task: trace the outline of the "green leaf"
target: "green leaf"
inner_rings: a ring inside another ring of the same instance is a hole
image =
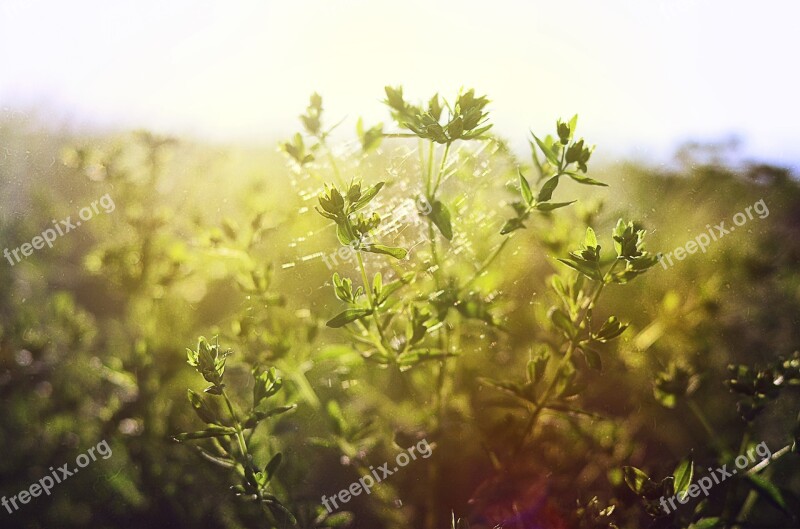
[[[557,187],[559,183],[559,175],[556,175],[546,181],[543,185],[539,193],[537,200],[540,202],[546,202],[550,200],[554,191]]]
[[[591,336],[597,341],[604,343],[614,339],[619,336],[628,328],[628,324],[621,324],[615,316],[611,316],[602,326],[599,331]]]
[[[383,139],[383,123],[380,123],[371,128],[367,129],[364,128],[363,119],[359,118],[356,125],[356,131],[362,145],[362,149],[365,154],[379,147]]]
[[[264,471],[267,476],[267,481],[271,480],[272,477],[279,466],[281,462],[282,458],[282,454],[279,452],[274,455],[266,465]]]
[[[483,377],[479,377],[478,380],[481,383],[495,388],[505,393],[510,394],[516,397],[525,398],[519,385],[511,382],[499,381],[494,380]]]
[[[531,133],[538,146],[545,156],[550,163],[557,167],[560,166],[556,155],[543,141],[538,138],[535,134]]]
[[[372,314],[372,309],[362,308],[351,308],[340,313],[326,323],[327,326],[333,328],[338,328]]]
[[[404,370],[427,361],[440,360],[451,357],[456,356],[454,353],[449,353],[436,349],[425,349],[421,350],[415,350],[406,352],[398,356],[397,361],[398,365]]]
[[[281,406],[267,411],[254,411],[252,414],[243,425],[243,428],[248,429],[254,428],[262,421],[273,416],[279,415],[295,409],[298,406],[294,405]]]
[[[279,521],[280,526],[284,527],[288,525],[293,526],[297,526],[297,521],[293,514],[284,506],[278,500],[274,495],[267,494],[262,501],[270,511]]]
[[[581,273],[590,279],[600,281],[602,280],[602,276],[597,268],[597,263],[589,263],[585,261],[580,261],[570,258],[571,259],[558,258],[558,261]]]
[[[568,315],[560,309],[556,308],[550,311],[550,319],[555,326],[565,332],[566,335],[571,338],[575,336],[577,331]]]
[[[568,123],[571,133],[570,137],[574,136],[574,134],[576,130],[578,119],[578,114],[575,114],[570,120]]]
[[[596,248],[598,243],[595,232],[591,227],[587,227],[586,235],[585,236],[584,245],[588,248]]]
[[[536,384],[541,381],[545,373],[547,365],[551,356],[544,345],[539,351],[536,356],[529,360],[527,367],[528,375],[528,381]]]
[[[779,488],[767,479],[756,474],[748,474],[747,477],[761,497],[785,513],[791,515],[788,509],[784,498]]]
[[[388,284],[383,287],[381,295],[376,302],[380,305],[387,301],[392,294],[415,279],[415,272],[408,272],[399,279]]]
[[[260,422],[276,415],[281,415],[296,408],[297,408],[297,404],[290,404],[286,406],[279,406],[270,410],[264,411],[258,411],[254,413]]]
[[[276,368],[272,367],[259,373],[258,368],[254,368],[252,372],[254,378],[253,397],[253,407],[258,406],[261,401],[274,395],[283,387],[283,380],[279,377]]]
[[[236,464],[234,460],[228,457],[223,456],[219,456],[211,453],[203,448],[197,445],[191,445],[200,455],[202,457],[208,461],[225,468],[234,468]]]
[[[379,182],[364,192],[358,201],[351,205],[351,211],[357,211],[365,206],[375,197],[385,184],[385,182]]]
[[[480,320],[492,324],[496,323],[490,309],[491,308],[490,303],[478,296],[468,296],[467,298],[459,301],[455,306],[459,313],[467,318]]]
[[[179,442],[183,442],[187,440],[200,439],[205,438],[220,437],[230,435],[234,435],[236,432],[235,428],[231,427],[215,426],[211,426],[205,430],[195,431],[197,432],[183,433],[179,434],[173,437],[173,439]]]
[[[452,230],[451,219],[450,212],[442,202],[436,199],[431,205],[430,217],[432,221],[447,240],[452,240],[453,235]]]
[[[531,149],[532,159],[533,164],[536,168],[540,176],[540,178],[544,176],[543,168],[538,156],[536,147],[532,141],[528,140]]]
[[[572,200],[574,201],[555,203],[551,203],[547,202],[539,203],[534,208],[541,211],[550,211],[570,205],[577,200]]]
[[[393,359],[385,353],[381,352],[376,349],[372,349],[361,354],[364,359],[378,364],[384,366],[389,365]]]
[[[346,222],[341,220],[337,219],[337,237],[340,243],[344,246],[352,246],[356,239],[351,233]]]
[[[524,229],[525,225],[520,217],[510,219],[505,223],[500,232],[501,235],[505,235],[519,229]]]
[[[654,398],[663,406],[669,409],[673,409],[677,403],[677,399],[676,395],[669,393],[663,391],[656,387],[653,391],[654,393]]]
[[[217,415],[206,400],[202,398],[202,396],[190,389],[188,391],[188,398],[192,406],[199,418],[208,424],[215,424],[219,422]]]
[[[694,469],[692,460],[687,458],[680,462],[673,473],[674,483],[674,494],[686,494],[692,482]]]
[[[397,259],[401,259],[405,258],[408,252],[404,248],[390,247],[384,245],[376,244],[369,244],[364,246],[360,249],[367,252],[379,254],[389,255]]]
[[[334,427],[337,433],[341,435],[347,432],[348,428],[347,421],[338,403],[334,400],[329,400],[326,406],[326,409],[328,414],[334,422]]]
[[[473,130],[468,133],[461,136],[461,139],[467,140],[472,139],[479,138],[482,134],[491,129],[493,125],[491,124],[484,126]]]
[[[235,221],[227,217],[222,219],[222,229],[226,236],[233,241],[237,241],[237,233],[239,229]]]
[[[378,299],[381,297],[382,289],[383,289],[382,274],[379,272],[374,275],[373,281],[373,293],[376,299]]]
[[[645,491],[645,489],[656,485],[644,472],[637,468],[632,466],[623,466],[623,472],[624,478],[626,483],[631,490],[637,494],[642,495]]]
[[[706,517],[708,518],[703,518],[689,525],[688,529],[715,529],[723,527],[723,520],[719,517]]]
[[[439,93],[435,93],[431,98],[428,103],[428,112],[434,120],[439,121],[443,108],[439,99]]]
[[[462,134],[464,129],[464,124],[462,116],[456,116],[453,120],[448,123],[447,128],[447,133],[449,138],[454,140],[460,138]]]
[[[581,347],[581,351],[583,352],[584,356],[589,367],[598,371],[602,371],[602,360],[600,354],[596,350],[586,347]]]
[[[323,526],[333,529],[343,528],[351,526],[355,518],[354,513],[347,511],[335,513],[325,518]]]
[[[530,185],[523,175],[520,169],[519,174],[519,180],[521,193],[524,200],[526,204],[531,204],[533,200],[533,194]]]
[[[607,188],[608,184],[604,183],[583,175],[568,170],[565,174],[566,174],[575,181],[585,185],[603,186]]]

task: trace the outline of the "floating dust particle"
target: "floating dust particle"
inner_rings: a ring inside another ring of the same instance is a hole
[[[315,252],[317,253],[309,254],[300,258],[301,262],[306,262],[310,260],[316,259],[316,258],[325,256],[325,252]]]

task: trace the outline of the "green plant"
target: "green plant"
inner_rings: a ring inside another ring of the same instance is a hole
[[[254,382],[251,402],[246,413],[238,412],[225,389],[224,377],[227,358],[233,353],[229,350],[221,350],[218,341],[212,344],[201,336],[196,349],[187,349],[188,362],[210,385],[204,389],[204,394],[223,399],[227,416],[221,413],[220,406],[211,399],[189,389],[188,400],[197,415],[207,426],[201,430],[176,435],[174,439],[179,442],[208,439],[207,448],[193,445],[203,458],[222,467],[234,469],[241,481],[230,488],[236,495],[257,503],[266,517],[267,521],[274,526],[297,523],[294,516],[273,493],[270,484],[282,460],[281,452],[274,453],[263,467],[255,463],[250,443],[257,427],[265,420],[282,414],[294,409],[294,405],[269,406],[270,399],[282,389],[283,381],[273,367],[265,370],[253,369]]]
[[[643,246],[644,230],[634,230],[632,222],[626,224],[620,220],[614,230],[613,237],[616,255],[610,263],[604,267],[597,238],[593,229],[588,227],[582,248],[570,253],[570,257],[558,260],[579,272],[573,279],[565,279],[557,275],[552,278],[552,287],[560,302],[560,306],[552,306],[548,314],[556,336],[554,350],[561,356],[547,383],[543,383],[552,353],[549,346],[542,345],[528,362],[525,383],[503,382],[486,379],[487,383],[514,396],[522,407],[528,411],[528,420],[520,435],[514,457],[523,449],[537,419],[545,408],[572,413],[583,413],[570,407],[569,400],[581,391],[574,355],[582,355],[587,366],[602,371],[602,355],[596,348],[619,337],[628,326],[621,323],[616,316],[611,316],[599,324],[592,319],[599,297],[606,286],[613,283],[621,284],[644,272],[657,262],[657,258],[645,251]],[[616,270],[622,264],[623,270]]]
[[[432,392],[435,412],[419,424],[433,440],[442,436],[442,422],[455,411],[451,406],[459,398],[453,385],[458,370],[447,362],[459,354],[457,344],[471,335],[470,320],[502,330],[501,320],[485,297],[471,288],[501,254],[514,231],[523,228],[534,210],[544,215],[575,202],[551,202],[561,178],[566,176],[581,184],[600,186],[606,185],[584,175],[591,152],[583,140],[573,140],[577,119],[557,123],[558,140],[550,136],[531,145],[541,187],[535,194],[521,170],[516,169],[521,200],[511,204],[518,215],[504,224],[499,233],[506,236],[494,251],[467,276],[447,271],[457,267],[451,260],[459,243],[454,237],[459,227],[440,193],[444,181],[468,167],[467,154],[461,151],[461,163],[449,164],[449,156],[456,142],[469,140],[490,142],[486,97],[476,97],[472,90],[459,94],[452,105],[434,95],[425,107],[406,102],[401,88],[386,88],[386,102],[398,127],[412,133],[388,133],[385,137],[417,137],[421,196],[430,207],[420,215],[427,224],[429,249],[416,271],[397,272],[395,278],[385,284],[381,271],[369,279],[362,253],[385,254],[396,259],[406,258],[407,250],[364,242],[380,231],[381,218],[376,214],[352,216],[373,201],[386,184],[380,181],[362,193],[362,183],[354,183],[342,190],[330,185],[319,199],[321,215],[335,222],[339,243],[355,249],[361,286],[339,272],[333,274],[334,294],[348,307],[328,321],[328,327],[345,328],[357,350],[364,358],[396,373],[395,378],[407,391],[401,399]],[[602,362],[595,347],[615,339],[626,329],[614,316],[598,325],[592,323],[592,313],[602,289],[609,283],[625,283],[652,267],[658,259],[643,249],[644,232],[620,221],[612,233],[617,255],[608,263],[603,263],[593,229],[587,230],[583,248],[560,260],[580,273],[568,283],[557,277],[552,283],[564,307],[553,307],[551,321],[564,344],[553,348],[563,356],[543,390],[535,391],[545,374],[550,354],[544,346],[529,363],[527,383],[497,382],[490,383],[514,395],[530,414],[505,465],[510,465],[523,449],[540,413],[546,408],[567,413],[581,413],[566,402],[578,392],[574,355],[582,354],[592,368],[600,370]],[[429,462],[426,525],[431,528],[439,524],[437,494],[441,472],[434,461]],[[422,370],[423,363],[431,363],[435,370]],[[450,244],[450,254],[442,253],[443,244]],[[536,151],[542,151],[546,161],[540,163]],[[372,149],[368,141],[361,141],[366,152]],[[437,145],[444,145],[437,164]]]

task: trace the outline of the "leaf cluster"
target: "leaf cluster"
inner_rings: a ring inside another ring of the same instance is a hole
[[[485,109],[489,101],[485,96],[476,97],[473,89],[458,94],[452,107],[447,101],[442,102],[436,93],[428,102],[426,108],[409,103],[404,99],[402,87],[394,87],[386,86],[385,90],[386,94],[385,104],[390,107],[394,119],[400,127],[411,131],[420,138],[430,140],[440,144],[448,144],[458,140],[470,140],[479,138],[491,128],[492,124],[487,124],[488,114]]]
[[[200,336],[196,350],[187,349],[188,364],[196,369],[211,385],[205,391],[209,398],[188,389],[188,400],[195,413],[207,426],[201,430],[179,434],[173,437],[178,443],[193,440],[208,440],[212,443],[205,447],[194,445],[201,457],[222,467],[236,469],[241,479],[239,484],[232,486],[231,490],[238,496],[258,503],[267,517],[273,522],[284,521],[295,523],[294,516],[272,492],[270,484],[282,460],[282,453],[276,452],[263,467],[256,465],[248,447],[249,436],[245,437],[245,432],[254,430],[261,422],[293,410],[295,405],[268,406],[269,401],[283,388],[283,381],[274,367],[262,370],[257,367],[252,370],[253,380],[252,401],[244,418],[240,418],[225,390],[224,377],[226,360],[232,354],[230,350],[222,351],[217,340],[213,344]],[[222,413],[220,404],[213,399],[223,399],[227,410],[227,417]]]
[[[369,216],[357,212],[369,204],[377,195],[384,186],[385,182],[380,182],[362,191],[362,182],[353,182],[344,193],[334,186],[326,186],[323,194],[318,198],[320,206],[315,208],[320,215],[332,220],[336,223],[336,232],[340,243],[344,246],[349,246],[358,251],[389,255],[397,259],[403,259],[407,254],[406,249],[377,244],[371,241],[373,233],[377,230],[381,222],[381,218],[374,212]]]
[[[541,176],[542,185],[535,193],[520,169],[519,174],[519,187],[521,199],[511,204],[517,216],[509,219],[501,229],[501,234],[507,234],[526,227],[524,223],[533,211],[549,212],[572,204],[576,201],[558,202],[551,202],[553,195],[559,184],[562,177],[566,176],[583,185],[606,186],[608,185],[579,173],[578,170],[584,173],[588,170],[587,164],[593,148],[584,147],[584,140],[573,141],[578,116],[576,115],[569,122],[557,121],[557,138],[549,135],[542,139],[531,133],[535,142],[530,143],[535,165]],[[541,152],[546,161],[541,163],[537,150]]]

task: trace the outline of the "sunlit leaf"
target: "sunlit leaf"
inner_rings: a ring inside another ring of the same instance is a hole
[[[538,202],[546,202],[550,200],[554,191],[557,187],[559,182],[559,175],[556,175],[547,180],[543,185],[541,189],[537,198]]]
[[[450,212],[442,202],[436,199],[431,205],[431,211],[429,215],[434,225],[438,228],[440,232],[447,240],[451,240],[453,236]]]
[[[559,162],[557,157],[555,153],[541,140],[534,134],[532,132],[532,135],[538,146],[549,162],[555,166],[559,166]]]
[[[576,202],[576,200],[572,200],[574,201],[556,203],[542,202],[537,204],[534,208],[540,211],[550,211],[564,207],[572,204]]]
[[[362,308],[351,308],[340,313],[326,323],[327,327],[338,328],[372,314],[372,309]]]
[[[643,495],[647,488],[655,487],[655,484],[644,472],[637,468],[632,466],[623,466],[623,472],[624,478],[626,483],[631,490],[639,495]]]
[[[368,244],[363,246],[362,247],[363,251],[379,254],[389,255],[397,259],[401,259],[405,258],[408,252],[404,248],[390,247],[384,245],[376,244]]]
[[[607,188],[608,184],[601,182],[576,172],[568,171],[564,173],[577,182],[586,185],[603,186]]]
[[[236,429],[232,427],[214,426],[210,426],[209,428],[194,432],[177,434],[174,438],[176,441],[181,442],[188,440],[201,439],[205,438],[220,437],[228,435],[232,435],[236,433]]]
[[[526,204],[530,204],[533,200],[533,194],[530,185],[526,179],[523,175],[521,171],[518,171],[519,175],[519,180],[521,192],[523,198]]]
[[[675,494],[686,494],[692,482],[694,468],[692,459],[683,459],[676,468],[673,473]]]

